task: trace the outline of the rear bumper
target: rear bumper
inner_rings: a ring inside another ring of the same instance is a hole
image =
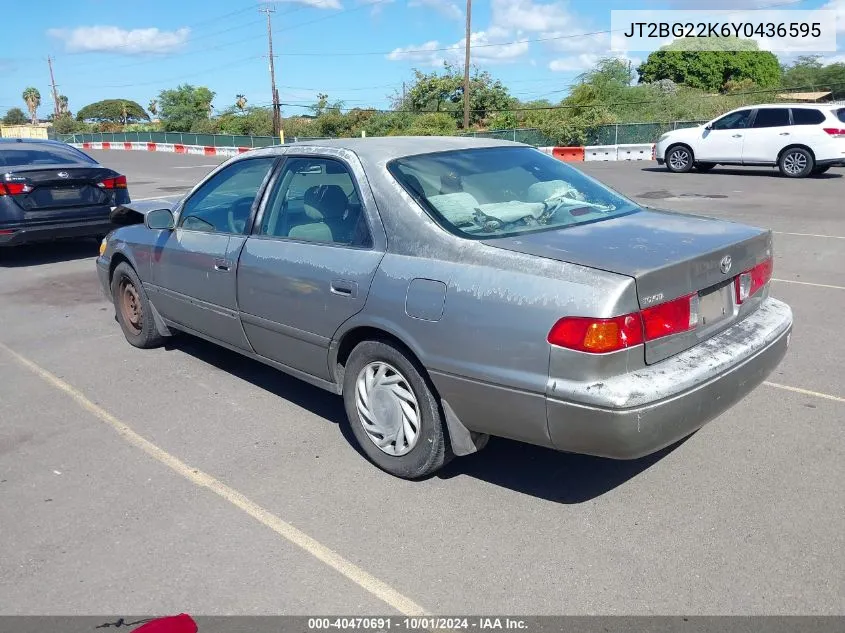
[[[554,447],[560,450],[620,459],[633,459],[652,453],[685,437],[725,411],[744,397],[764,380],[778,365],[786,353],[792,329],[792,311],[785,303],[769,298],[753,313],[727,330],[687,351],[640,370],[597,383],[579,383],[558,380],[550,381],[547,403],[549,433]]]
[[[105,235],[117,227],[107,219],[102,219],[83,221],[74,221],[51,224],[4,226],[0,227],[0,247],[7,246],[13,246],[27,243],[47,241],[56,239],[86,237]],[[6,234],[5,231],[13,231]]]

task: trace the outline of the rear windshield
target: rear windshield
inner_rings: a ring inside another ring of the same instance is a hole
[[[407,157],[391,161],[387,168],[409,193],[418,199],[441,226],[454,233],[469,238],[484,239],[562,228],[599,221],[639,211],[635,204],[561,161],[528,147],[502,147],[462,150]]]
[[[838,118],[841,122],[845,122],[845,108],[841,108],[843,109],[837,109],[836,114]]]
[[[43,145],[20,143],[2,143],[0,147],[0,167],[51,165],[81,163],[97,165],[95,161],[83,153],[70,146],[52,145]]]

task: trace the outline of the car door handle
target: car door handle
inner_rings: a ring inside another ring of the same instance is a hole
[[[780,136],[787,136],[791,134],[788,132],[782,132],[784,133],[779,133]]]
[[[221,272],[229,272],[231,267],[231,263],[229,260],[221,259],[216,259],[214,265],[214,269]]]
[[[735,134],[731,136],[734,138],[739,138],[743,136],[740,134]]]
[[[356,297],[358,287],[356,282],[352,281],[336,279],[331,281],[330,287],[331,293],[352,298]]]

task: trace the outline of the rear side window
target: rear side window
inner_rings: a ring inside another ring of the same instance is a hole
[[[0,144],[0,166],[8,167],[25,166],[72,164],[83,163],[97,165],[95,161],[85,154],[70,146],[64,147],[60,145],[44,145],[20,143]]]
[[[792,108],[793,125],[813,125],[822,123],[825,119],[825,115],[820,111],[815,109],[801,108]]]
[[[789,110],[785,108],[763,108],[758,110],[752,128],[761,128],[789,126]]]
[[[845,123],[845,108],[841,109],[838,109],[835,113],[838,118],[841,122]]]

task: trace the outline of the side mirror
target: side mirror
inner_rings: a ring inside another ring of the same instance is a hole
[[[147,213],[144,218],[144,224],[148,229],[157,230],[172,230],[175,225],[173,213],[168,209],[156,209]]]
[[[710,131],[713,129],[712,124],[706,124],[704,128],[706,131]]]

